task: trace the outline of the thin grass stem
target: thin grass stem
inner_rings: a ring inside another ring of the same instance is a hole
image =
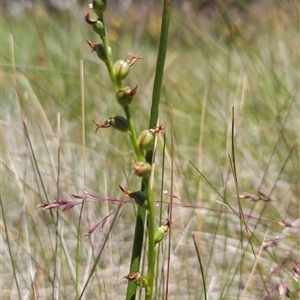
[[[2,197],[2,192],[0,189],[0,203],[2,214],[6,238],[7,246],[12,266],[13,276],[15,282],[18,295],[19,299],[22,299],[19,283],[17,274],[16,270],[16,266],[13,254],[12,255],[12,250],[11,246],[8,232],[7,228],[8,228],[6,220],[6,214],[4,208]]]
[[[203,287],[204,299],[207,300],[207,293],[206,286],[206,282],[205,278],[206,278],[203,266],[199,249],[195,239],[195,235],[193,234],[192,236],[194,244],[196,251],[199,264],[200,268],[201,275],[203,284]]]

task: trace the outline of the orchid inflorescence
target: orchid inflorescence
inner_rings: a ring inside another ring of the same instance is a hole
[[[90,9],[85,16],[86,23],[91,26],[101,39],[101,43],[95,43],[87,39],[85,41],[90,48],[104,64],[108,72],[115,95],[116,101],[122,109],[125,115],[124,117],[119,112],[110,116],[104,117],[104,121],[99,122],[94,119],[91,120],[96,126],[96,133],[100,129],[106,129],[111,128],[128,135],[130,139],[134,152],[133,165],[133,173],[141,178],[141,189],[131,190],[119,185],[125,199],[121,200],[111,197],[102,199],[91,193],[86,193],[83,195],[72,195],[76,200],[74,201],[58,199],[51,203],[44,203],[39,206],[50,210],[60,208],[65,211],[85,202],[106,201],[119,201],[119,207],[100,221],[90,227],[86,235],[88,238],[99,226],[103,227],[110,216],[117,213],[120,206],[128,202],[125,196],[131,197],[138,208],[138,214],[142,214],[147,218],[148,254],[148,271],[147,276],[140,273],[139,271],[131,272],[125,277],[129,282],[133,282],[138,286],[146,290],[146,299],[152,299],[153,282],[155,261],[155,245],[162,241],[163,237],[167,232],[172,223],[169,221],[164,225],[159,227],[155,234],[154,219],[154,201],[150,184],[150,175],[152,171],[153,156],[150,160],[147,152],[153,153],[156,136],[165,128],[162,123],[152,127],[142,130],[139,136],[136,135],[134,124],[131,116],[130,107],[133,103],[134,98],[138,91],[138,85],[131,87],[122,83],[129,75],[131,67],[140,60],[147,57],[129,53],[129,58],[123,58],[112,61],[113,52],[109,44],[104,21],[104,15],[107,5],[107,0],[93,0],[92,4],[89,5]],[[153,117],[151,112],[150,120]]]

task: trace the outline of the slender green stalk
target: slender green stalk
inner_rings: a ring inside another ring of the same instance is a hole
[[[130,136],[131,142],[138,160],[141,161],[145,161],[145,159],[141,152],[139,147],[138,144],[136,135],[132,118],[131,117],[129,106],[125,106],[124,109],[124,111],[126,115],[129,127]]]
[[[161,33],[158,53],[156,66],[156,70],[153,89],[152,97],[152,101],[151,112],[150,117],[149,128],[155,127],[158,117],[159,105],[163,75],[164,68],[167,49],[168,38],[171,9],[171,0],[164,0],[163,12],[162,13]]]
[[[113,66],[110,54],[110,48],[108,40],[106,33],[105,24],[103,17],[100,17],[102,18],[98,18],[102,21],[103,25],[103,33],[100,37],[103,43],[103,47],[106,59],[106,64],[109,75],[114,88],[116,92],[120,89],[120,85],[119,85],[117,80],[113,71]]]
[[[144,229],[144,225],[146,213],[145,209],[138,207],[138,211],[137,212],[135,230],[132,251],[130,269],[130,273],[137,271],[139,269],[141,257],[143,243]],[[133,282],[128,281],[128,284],[126,296],[126,300],[134,300],[135,298],[136,291],[137,285]]]
[[[155,272],[155,243],[154,238],[155,228],[154,217],[155,213],[154,206],[153,192],[151,187],[149,183],[149,178],[147,178],[147,183],[146,189],[148,197],[148,203],[149,207],[148,208],[149,212],[147,220],[148,222],[147,226],[148,230],[148,271],[147,275],[148,279],[148,288],[149,292],[146,295],[146,299],[150,300],[152,299],[153,287],[154,278]]]
[[[159,47],[156,66],[156,70],[153,89],[151,111],[149,124],[149,128],[156,126],[158,118],[159,110],[159,106],[161,90],[166,55],[167,49],[169,26],[170,21],[171,5],[171,0],[165,0],[164,3],[162,15],[161,32]],[[155,252],[154,233],[155,229],[154,222],[154,203],[153,199],[152,190],[150,186],[148,186],[148,200],[149,204],[148,225],[148,272],[147,276],[149,281],[149,292],[146,297],[146,299],[152,300],[153,287],[155,264]],[[149,151],[146,156],[147,156],[147,161],[152,161],[152,151]]]

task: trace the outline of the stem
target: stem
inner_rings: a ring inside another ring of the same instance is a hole
[[[145,159],[141,152],[138,144],[133,121],[131,117],[129,106],[125,106],[124,109],[124,111],[126,115],[128,123],[130,135],[131,142],[138,160],[139,161],[145,161]]]
[[[156,66],[156,70],[153,89],[152,100],[151,112],[150,119],[149,128],[152,128],[156,126],[157,118],[158,120],[159,105],[163,75],[164,68],[167,48],[170,17],[171,7],[171,0],[164,0],[163,12],[162,13],[161,33],[158,53]]]
[[[146,212],[144,208],[138,207],[138,212],[137,212],[135,229],[133,245],[131,259],[130,269],[130,273],[134,272],[138,270],[140,265],[141,255],[143,243],[144,229],[144,224]],[[136,291],[137,285],[133,282],[128,281],[128,284],[126,296],[126,300],[134,300],[135,298]]]
[[[106,59],[106,64],[111,81],[116,92],[120,89],[120,85],[117,80],[113,71],[113,66],[109,49],[109,43],[106,34],[105,23],[103,17],[103,16],[100,18],[99,18],[103,24],[104,30],[104,32],[100,37],[102,41],[105,55]]]
[[[162,14],[161,33],[158,53],[156,66],[156,70],[153,89],[151,111],[149,124],[149,128],[155,127],[157,123],[159,111],[159,106],[161,90],[167,48],[169,27],[170,20],[171,4],[172,0],[164,0],[163,10]],[[148,197],[149,210],[148,221],[148,273],[147,275],[149,283],[149,292],[146,296],[147,300],[152,300],[155,264],[155,254],[154,231],[155,233],[154,216],[155,213],[154,208],[153,193],[148,180],[146,188]],[[153,152],[149,150],[146,156],[148,162],[152,162],[152,158]]]
[[[149,183],[149,178],[147,178],[145,185],[146,185],[146,189],[148,197],[148,207],[149,213],[147,218],[148,226],[148,271],[147,275],[148,279],[148,288],[149,292],[145,295],[147,300],[152,300],[153,286],[155,271],[155,246],[154,235],[155,231],[154,216],[155,215],[154,206],[153,192],[151,187]]]

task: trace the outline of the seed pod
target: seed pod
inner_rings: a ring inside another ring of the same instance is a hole
[[[144,177],[149,175],[151,171],[151,165],[147,162],[136,162],[135,164],[134,162],[133,169],[135,174],[140,177]]]
[[[128,130],[128,121],[124,117],[117,115],[115,115],[106,120],[104,123],[100,123],[94,120],[92,120],[95,124],[97,126],[96,131],[100,128],[107,128],[112,127],[118,130],[123,132],[127,132]]]
[[[128,123],[127,119],[119,115],[115,115],[115,116],[109,118],[111,126],[116,129],[123,132],[127,132],[128,130]]]
[[[148,295],[150,291],[149,289],[148,282],[148,278],[140,273],[141,272],[135,272],[128,274],[129,275],[122,277],[125,278],[129,281],[131,281],[135,283],[138,286],[146,289],[146,294]]]
[[[93,27],[94,31],[100,36],[102,37],[105,36],[105,28],[103,22],[100,20],[98,19],[94,22]]]
[[[167,223],[166,224],[161,226],[155,230],[154,237],[155,244],[156,244],[162,241],[165,235],[168,231],[171,225],[174,221],[174,220],[171,221],[167,219]]]
[[[116,61],[113,67],[113,71],[118,82],[120,82],[128,76],[130,70],[130,66],[128,60],[119,60],[117,61]]]
[[[163,124],[160,124],[154,128],[150,129],[145,129],[147,130],[142,131],[138,138],[138,144],[140,148],[141,153],[142,152],[145,150],[151,150],[153,147],[155,135],[156,135],[164,128]]]
[[[96,51],[97,55],[100,59],[106,63],[107,63],[107,59],[105,53],[103,44],[99,44],[93,43],[87,39],[86,38],[86,42],[92,50],[93,51],[91,52]],[[109,46],[108,51],[108,55],[111,56],[111,49]]]
[[[122,87],[117,93],[117,100],[120,105],[124,107],[129,105],[132,102],[133,98],[134,94],[135,96],[137,89],[137,85],[135,88],[131,88],[128,86],[124,87]]]
[[[127,195],[132,198],[133,198],[136,204],[141,207],[145,209],[149,209],[148,208],[147,194],[140,190],[133,192]]]
[[[162,241],[165,235],[168,230],[169,227],[165,225],[163,225],[161,226],[155,230],[154,237],[155,244],[156,244]]]
[[[101,19],[103,18],[101,17],[100,17],[97,19],[90,19],[90,12],[87,12],[85,16],[85,19],[88,24],[92,25],[95,32],[100,35],[101,38],[105,37],[106,33],[105,32],[105,27]]]
[[[138,144],[140,148],[141,152],[142,152],[145,150],[151,150],[153,146],[155,134],[153,130],[152,129],[148,129],[143,131],[142,131],[138,138]]]
[[[96,50],[97,55],[103,62],[107,63],[107,61],[105,53],[103,44],[96,44],[94,48],[95,52]],[[109,46],[108,51],[109,57],[111,54],[111,49]]]
[[[93,0],[92,6],[95,12],[98,16],[102,16],[102,15],[105,10],[107,6],[107,0]]]
[[[136,191],[134,191],[126,190],[119,185],[119,186],[123,193],[124,193],[130,197],[134,199],[135,203],[139,206],[145,209],[148,209],[148,203],[147,198],[148,200],[147,194],[140,190]]]

